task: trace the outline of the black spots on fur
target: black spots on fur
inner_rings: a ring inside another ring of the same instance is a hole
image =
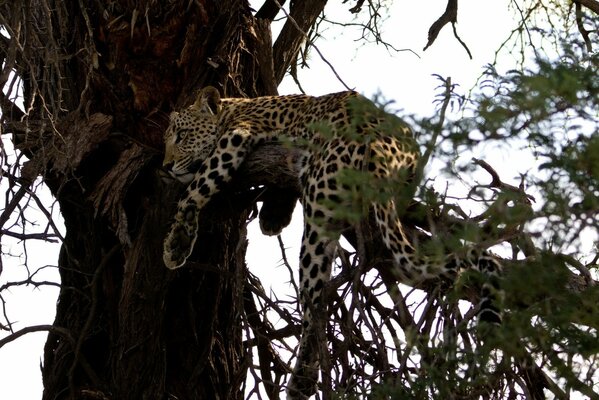
[[[334,164],[334,163],[338,158],[337,154],[331,152],[326,159],[327,165],[329,165]]]
[[[214,180],[220,175],[219,172],[220,171],[214,170],[208,174],[208,178],[212,180]]]
[[[219,174],[214,179],[215,185],[216,183],[217,188],[221,188],[224,182],[224,178],[223,176]]]
[[[320,210],[316,210],[313,214],[314,217],[317,218],[323,218],[325,217],[324,212]]]
[[[322,180],[318,182],[316,186],[317,186],[318,189],[324,189],[326,185],[326,184],[324,180]]]
[[[345,154],[339,159],[346,165],[349,165],[351,163],[351,159],[350,159],[349,155]]]
[[[325,252],[325,246],[322,242],[318,244],[315,249],[315,255],[319,256],[324,254]]]
[[[311,279],[315,279],[317,277],[319,270],[318,265],[314,264],[310,270],[310,277]]]
[[[313,210],[310,204],[308,203],[307,202],[304,206],[304,212],[306,216],[306,217],[311,218],[313,213]]]
[[[360,155],[364,155],[366,150],[366,146],[367,145],[363,144],[359,146],[358,146],[357,150],[357,154]]]
[[[313,298],[313,303],[316,307],[317,306],[322,302],[322,296],[317,296]]]
[[[314,231],[309,235],[308,242],[311,245],[317,244],[316,243],[318,239],[318,236],[316,232]]]
[[[327,180],[327,184],[330,190],[337,190],[337,183],[336,179],[332,178],[331,178]]]
[[[338,204],[341,203],[341,199],[338,195],[334,194],[330,194],[329,196],[329,200],[333,202]]]
[[[368,165],[368,169],[370,172],[374,172],[376,169],[377,168],[375,163],[371,161]]]
[[[314,289],[318,291],[322,289],[324,285],[322,279],[319,279],[314,286]]]
[[[230,153],[223,153],[221,156],[221,160],[224,162],[228,162],[232,160],[233,157],[232,156]]]
[[[226,149],[228,145],[228,138],[224,137],[219,142],[219,147],[222,149]]]
[[[208,167],[206,163],[203,163],[199,169],[198,172],[200,174],[204,174],[206,171]]]
[[[240,146],[242,142],[242,136],[239,134],[235,134],[231,139],[231,144],[236,147]]]
[[[496,268],[495,269],[495,264],[489,259],[483,257],[479,259],[479,267],[480,271],[483,271],[489,273],[494,273]]]
[[[331,118],[331,122],[334,124],[344,119],[344,113],[340,112],[336,114]]]
[[[309,253],[304,253],[301,261],[302,265],[303,268],[306,269],[310,267],[311,261],[311,257]]]
[[[407,266],[409,265],[409,261],[408,258],[404,257],[405,256],[400,256],[398,260],[399,265],[402,266]]]
[[[322,177],[324,173],[324,171],[323,167],[320,167],[316,170],[315,177],[318,179]]]
[[[202,184],[198,190],[198,192],[204,196],[208,196],[209,192],[210,194],[210,189],[207,184]]]
[[[322,202],[320,201],[324,200],[325,196],[323,192],[318,192],[315,199],[318,202]]]
[[[219,160],[217,156],[215,156],[211,158],[209,164],[211,169],[213,169],[217,168],[218,164],[219,164]]]
[[[331,163],[327,165],[326,170],[325,170],[327,174],[332,174],[338,171],[338,167],[336,163]]]
[[[400,247],[396,242],[392,241],[389,243],[389,247],[391,251],[395,254],[400,252]]]
[[[452,258],[445,266],[446,269],[451,270],[456,270],[458,267],[458,265],[455,259]]]

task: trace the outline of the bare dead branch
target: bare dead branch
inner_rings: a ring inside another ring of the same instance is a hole
[[[70,344],[74,346],[75,342],[70,331],[64,328],[53,325],[37,325],[33,326],[29,326],[13,333],[0,340],[0,348],[9,343],[14,341],[23,336],[29,333],[42,332],[46,331],[66,339]],[[92,368],[84,357],[80,357],[79,361],[89,378],[93,381],[97,383],[100,381]]]
[[[430,140],[427,144],[425,152],[418,161],[418,163],[415,181],[420,182],[423,176],[424,169],[428,163],[433,152],[436,147],[438,138],[442,132],[445,121],[445,114],[451,99],[451,97],[454,87],[451,82],[451,77],[448,77],[442,80],[445,88],[442,105],[439,114],[439,118],[434,131]]]
[[[574,3],[579,4],[587,8],[596,14],[599,15],[599,1],[593,0],[573,0]]]
[[[451,23],[453,24],[457,22],[457,10],[458,4],[457,0],[448,0],[447,4],[446,9],[442,15],[433,23],[429,29],[428,36],[428,41],[426,45],[423,50],[425,50],[433,44],[441,30],[446,24]]]
[[[50,234],[45,232],[39,233],[32,233],[26,234],[14,232],[8,230],[0,229],[0,236],[4,235],[15,238],[21,240],[40,240],[45,241],[51,243],[60,243],[60,237],[55,234]]]
[[[577,27],[585,43],[586,48],[588,52],[592,52],[592,44],[589,35],[590,32],[584,27],[583,20],[583,15],[581,2],[575,1],[575,11]]]
[[[423,52],[432,45],[438,36],[443,27],[447,24],[451,23],[453,30],[454,35],[459,42],[464,48],[467,52],[471,60],[472,56],[470,50],[457,33],[456,27],[458,11],[458,0],[448,0],[447,4],[446,9],[442,15],[433,23],[429,29],[428,36],[428,41],[426,45],[423,49]]]
[[[499,175],[486,161],[474,158],[473,157],[473,162],[481,167],[491,175],[492,180],[489,184],[490,187],[499,188],[499,189],[508,191],[522,195],[527,203],[530,204],[531,200],[533,203],[536,199],[531,195],[525,193],[522,187],[516,187],[512,185],[505,183],[500,179]]]
[[[263,4],[255,15],[256,18],[269,20],[270,21],[274,20],[274,19],[279,12],[281,7],[286,3],[286,0],[280,0],[278,5],[274,0],[265,0]]]
[[[0,109],[2,112],[2,119],[5,120],[8,118],[11,120],[20,120],[24,117],[24,113],[22,111],[14,102],[10,100],[11,99],[0,90]]]
[[[29,333],[40,332],[49,331],[47,332],[52,332],[66,338],[71,342],[74,342],[70,333],[70,332],[63,328],[57,327],[53,325],[37,325],[33,326],[29,326],[22,329],[11,334],[0,340],[0,348],[7,344],[12,342],[25,335]]]

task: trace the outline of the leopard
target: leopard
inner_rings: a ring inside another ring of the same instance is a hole
[[[502,267],[496,258],[480,254],[464,256],[448,255],[440,259],[422,256],[410,238],[397,210],[397,191],[392,186],[412,184],[418,168],[420,149],[410,126],[397,116],[380,111],[370,100],[354,91],[346,91],[318,96],[301,94],[265,96],[252,98],[222,97],[215,87],[209,86],[200,90],[194,103],[185,109],[171,113],[169,125],[165,133],[165,153],[163,166],[174,177],[188,186],[178,203],[174,220],[164,242],[163,261],[170,270],[184,266],[196,243],[199,214],[203,207],[234,178],[236,172],[252,152],[262,145],[271,142],[289,144],[301,152],[296,167],[301,192],[298,197],[303,209],[304,227],[301,242],[299,266],[299,300],[302,312],[301,331],[296,360],[287,389],[288,399],[305,399],[316,393],[320,359],[315,342],[318,317],[323,314],[325,285],[329,281],[341,233],[347,226],[356,223],[343,209],[366,208],[372,212],[384,246],[390,251],[398,280],[408,285],[415,285],[427,279],[455,280],[463,270],[473,270],[494,277]],[[289,223],[296,198],[290,196],[279,209],[265,201],[263,219],[260,223],[263,234],[276,236]],[[362,187],[351,184],[351,172],[363,174],[377,182],[394,182],[394,185],[380,185],[383,194],[357,203],[355,194]],[[500,313],[488,288],[484,286],[478,319],[496,322],[500,321]]]

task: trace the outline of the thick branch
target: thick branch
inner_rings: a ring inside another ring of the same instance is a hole
[[[280,10],[279,4],[281,7],[285,4],[286,0],[279,0],[278,4],[272,0],[265,0],[262,6],[255,15],[256,18],[269,20],[272,21],[276,16]]]
[[[428,36],[428,41],[426,45],[423,50],[425,50],[433,44],[441,30],[446,24],[451,22],[453,24],[457,22],[457,7],[458,5],[457,0],[448,0],[446,9],[442,15],[433,23],[429,29]]]
[[[470,59],[472,59],[471,52],[467,46],[457,33],[456,27],[458,6],[458,0],[448,0],[447,6],[445,11],[431,26],[428,33],[428,42],[423,50],[425,50],[433,44],[442,28],[448,23],[452,23],[453,32],[455,37],[468,53]]]
[[[574,2],[583,6],[594,12],[594,13],[599,15],[599,1],[593,0],[574,0]]]
[[[293,20],[288,18],[273,47],[273,57],[274,61],[275,77],[278,83],[281,82],[288,68],[296,57],[301,46],[305,39],[305,34],[314,24],[317,18],[325,7],[327,0],[307,0],[293,2],[290,11],[290,16]]]

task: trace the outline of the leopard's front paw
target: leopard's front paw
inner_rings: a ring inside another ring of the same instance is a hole
[[[187,226],[181,223],[175,222],[165,240],[164,244],[163,259],[166,266],[170,269],[175,269],[183,266],[187,259],[190,255],[197,237],[197,232],[195,226]]]

